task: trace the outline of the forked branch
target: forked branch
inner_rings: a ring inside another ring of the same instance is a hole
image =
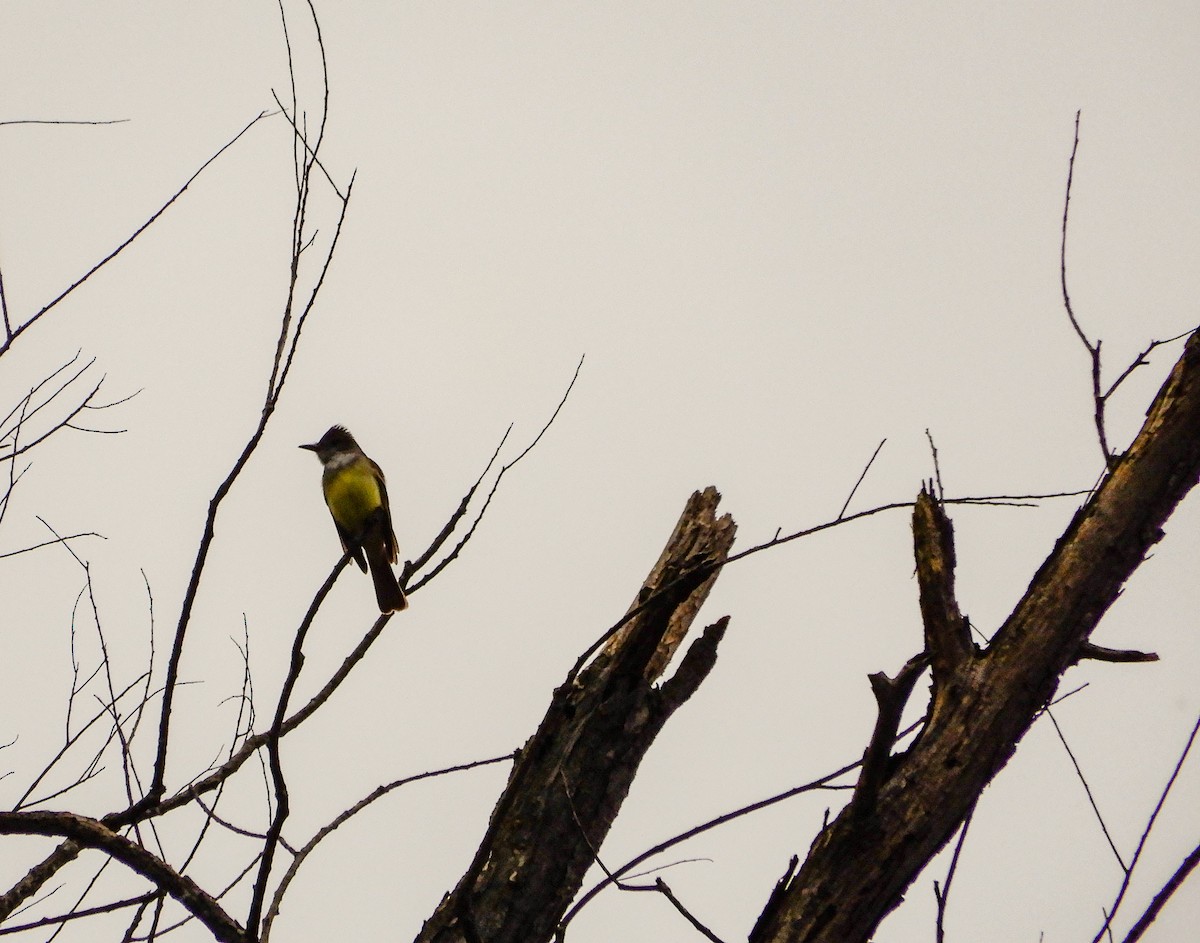
[[[729,516],[715,517],[719,494],[712,488],[692,495],[664,551],[630,608],[638,614],[611,636],[589,665],[557,689],[541,726],[520,753],[476,856],[455,890],[446,897],[418,936],[420,943],[487,940],[491,943],[521,943],[550,937],[578,889],[621,806],[642,758],[668,717],[698,688],[711,669],[728,619],[717,620],[691,644],[671,679],[659,684],[668,661],[680,647],[703,602],[732,543],[735,527]]]

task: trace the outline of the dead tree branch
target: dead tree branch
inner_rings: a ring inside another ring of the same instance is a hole
[[[74,845],[98,849],[151,881],[156,887],[166,891],[209,929],[215,939],[224,943],[246,943],[249,939],[242,928],[229,916],[217,901],[190,878],[179,873],[143,847],[115,832],[98,820],[66,812],[0,812],[0,834],[19,834],[42,835],[68,838]]]
[[[968,623],[960,612],[955,593],[954,576],[956,560],[952,525],[940,501],[934,498],[932,485],[922,488],[914,506],[912,524],[920,606],[925,632],[925,651],[929,658],[936,688],[945,682],[973,652]]]
[[[1137,943],[1170,899],[1200,862],[1200,845],[1196,845],[1185,858],[1154,898],[1123,940],[1123,943]]]
[[[929,721],[916,742],[896,760],[867,818],[845,809],[817,839],[806,862],[792,878],[773,913],[765,913],[760,940],[776,943],[851,943],[868,940],[922,868],[961,825],[980,792],[1005,765],[1037,715],[1053,697],[1064,671],[1077,661],[1089,635],[1162,533],[1166,520],[1200,477],[1200,333],[1191,335],[1180,358],[1152,404],[1139,435],[1077,514],[986,651],[944,667],[934,688]]]
[[[522,750],[475,857],[459,884],[443,901],[417,937],[421,943],[486,940],[490,943],[521,943],[550,938],[579,887],[620,808],[642,758],[671,714],[692,695],[710,671],[729,619],[721,618],[690,645],[670,679],[658,683],[667,664],[679,649],[733,541],[735,526],[730,516],[715,517],[720,495],[712,487],[692,496],[660,558],[640,590],[632,609],[650,603],[608,640],[589,665],[557,689],[541,726]]]
[[[1073,308],[1067,284],[1067,252],[1069,212],[1076,157],[1078,149],[1081,112],[1077,112],[1075,118],[1073,145],[1069,160],[1061,229],[1060,256],[1060,286],[1064,307],[1071,325],[1089,357],[1093,405],[1093,419],[1106,467],[1111,469],[1116,459],[1109,445],[1106,426],[1106,408],[1109,400],[1120,386],[1138,367],[1148,364],[1148,356],[1158,347],[1183,339],[1194,332],[1190,330],[1170,338],[1151,341],[1105,390],[1102,378],[1102,339],[1092,341],[1084,330]]]
[[[23,322],[11,328],[6,322],[6,336],[0,347],[0,356],[4,355],[21,335],[95,274],[99,270],[114,259],[154,224],[218,158],[231,148],[253,127],[268,115],[264,112],[256,116],[206,160],[200,166],[174,194],[169,198],[124,241],[70,285]]]

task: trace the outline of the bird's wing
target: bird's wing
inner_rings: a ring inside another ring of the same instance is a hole
[[[382,470],[374,461],[370,462],[377,476],[382,503],[383,518],[382,534],[388,561],[394,565],[397,561],[397,543],[391,517],[389,500],[387,492],[385,476]]]

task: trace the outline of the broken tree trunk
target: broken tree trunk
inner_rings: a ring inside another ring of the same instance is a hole
[[[868,756],[854,799],[816,839],[804,864],[772,895],[751,936],[752,943],[852,943],[868,940],[924,866],[953,835],[985,786],[1009,760],[1022,736],[1054,694],[1064,670],[1085,657],[1114,661],[1149,660],[1152,656],[1097,648],[1087,639],[1149,549],[1163,536],[1162,525],[1200,477],[1200,330],[1189,337],[1183,353],[1147,413],[1147,420],[1129,450],[1115,462],[1103,483],[1077,513],[1010,616],[984,651],[971,646],[953,596],[953,551],[949,521],[928,493],[919,498],[914,514],[922,613],[926,624],[926,657],[932,667],[932,698],[924,728],[913,745],[900,755]],[[912,681],[903,671],[895,683],[885,677],[878,686]]]
[[[533,943],[550,939],[596,856],[623,803],[642,758],[667,719],[696,690],[712,668],[728,619],[711,624],[690,646],[670,679],[658,684],[661,675],[682,642],[732,546],[736,526],[729,516],[715,517],[720,495],[712,487],[692,495],[673,533],[624,620],[585,667],[578,665],[555,692],[540,728],[520,752],[476,857],[456,888],[445,897],[416,940],[422,943]]]

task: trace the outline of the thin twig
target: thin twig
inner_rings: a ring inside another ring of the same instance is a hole
[[[1157,347],[1176,342],[1189,336],[1198,329],[1194,327],[1175,336],[1162,340],[1154,340],[1140,353],[1132,361],[1103,394],[1103,399],[1107,401],[1124,381],[1139,367],[1149,363],[1147,358]]]
[[[12,332],[4,286],[2,267],[0,269],[0,320],[2,320],[4,327],[6,340],[10,337]]]
[[[80,402],[71,409],[64,418],[58,420],[46,431],[33,437],[23,444],[19,440],[22,426],[70,389],[96,362],[93,358],[60,383],[58,388],[48,393],[43,392],[44,388],[75,363],[80,358],[78,350],[74,356],[31,389],[0,423],[0,441],[12,440],[11,448],[0,456],[0,461],[9,461],[33,449],[62,429],[71,428],[80,431],[104,434],[118,434],[126,430],[98,430],[76,424],[72,421],[85,410],[101,411],[121,404],[128,401],[138,394],[140,390],[110,402],[97,404],[93,403],[107,377],[102,376]],[[16,419],[12,427],[3,428],[15,415]]]
[[[315,152],[309,147],[306,137],[296,123],[294,118],[280,100],[277,93],[272,89],[272,96],[279,108],[279,111],[292,126],[296,142],[305,149],[314,165],[320,169],[334,192],[340,199],[345,200],[346,196],[340,191],[329,172],[317,157]],[[293,95],[296,93],[293,85]]]
[[[925,433],[930,446],[935,475],[935,480],[937,488],[937,493],[939,502],[944,501],[944,490],[940,468],[938,451],[934,442],[930,429],[926,428]]]
[[[79,126],[94,126],[119,124],[128,122],[132,119],[88,120],[46,119],[10,119],[0,121],[0,126],[21,125]]]
[[[1057,720],[1051,711],[1047,708],[1044,712],[1049,718],[1060,741],[1072,764],[1076,774],[1083,787],[1094,814],[1109,845],[1118,863],[1124,872],[1128,873],[1129,869],[1116,846],[1115,842],[1104,820],[1089,784],[1074,753],[1070,747]]]
[[[1079,141],[1079,131],[1081,112],[1076,111],[1073,144],[1069,161],[1061,231],[1060,256],[1060,280],[1063,303],[1071,325],[1088,353],[1091,365],[1091,378],[1095,425],[1106,468],[1110,467],[1113,459],[1108,443],[1105,425],[1105,400],[1101,390],[1101,351],[1102,341],[1098,340],[1094,343],[1085,334],[1074,312],[1068,289],[1066,256],[1067,248],[1069,212],[1074,167]]]
[[[33,792],[57,765],[71,748],[84,736],[91,727],[108,715],[108,709],[110,705],[102,703],[100,709],[73,735],[68,730],[65,742],[32,781],[14,806],[14,812],[46,801],[54,796],[44,796],[32,801],[29,797]],[[118,701],[136,687],[147,677],[147,673],[143,673],[127,685],[117,696]]]
[[[134,821],[159,802],[165,793],[165,779],[172,706],[182,652],[201,578],[215,534],[215,521],[220,506],[258,446],[277,405],[293,360],[303,325],[311,312],[330,266],[344,223],[353,179],[347,188],[336,229],[320,271],[292,331],[291,323],[299,263],[299,248],[308,194],[306,170],[304,177],[305,184],[298,196],[294,224],[294,240],[288,294],[281,322],[271,376],[258,423],[232,468],[211,499],[202,535],[185,593],[167,666],[153,778],[150,787],[142,801],[130,807],[124,815]],[[313,154],[320,145],[319,140],[313,145]]]
[[[65,535],[15,550],[0,554],[0,560],[59,544],[64,544],[68,541],[88,537],[96,537],[102,539],[108,539],[96,532],[81,532],[75,534]]]
[[[725,943],[687,909],[666,884],[662,878],[658,878],[655,883],[655,889],[662,893],[685,919],[699,932],[712,943]]]
[[[643,851],[612,872],[581,896],[560,922],[559,933],[600,891],[609,886],[647,860],[679,844],[736,819],[753,813],[804,793],[822,790],[849,790],[854,787],[849,784],[834,784],[836,780],[862,766],[861,758],[819,778],[725,813],[675,835]],[[906,728],[897,735],[897,742],[919,727],[924,721],[918,721]]]
[[[439,533],[419,557],[406,563],[403,569],[401,581],[406,588],[409,579],[413,573],[426,565],[445,543],[465,515],[471,501],[483,480],[493,467],[499,454],[512,431],[514,425],[510,424],[506,430],[484,469],[466,492],[457,507]]]
[[[578,657],[566,680],[569,684],[603,645],[627,624],[661,599],[666,594],[675,590],[681,579],[697,579],[751,556],[799,539],[887,512],[913,509],[914,501],[901,501],[880,505],[782,535],[778,529],[775,536],[768,540],[731,555],[723,562],[703,566],[663,586],[637,606],[633,607],[620,619],[606,630]],[[1035,502],[1055,498],[1084,496],[1092,493],[1090,489],[1083,491],[1058,492],[1043,494],[981,496],[977,497],[948,498],[941,501],[943,505],[979,506],[984,505],[1033,507]]]
[[[428,779],[513,760],[517,754],[509,753],[504,755],[459,764],[406,777],[378,787],[367,796],[339,814],[314,834],[306,843],[296,850],[292,863],[282,877],[263,920],[260,943],[267,943],[272,925],[280,910],[282,899],[305,860],[321,842],[347,821],[381,798],[406,785]]]
[[[1170,899],[1200,862],[1200,845],[1197,845],[1185,858],[1172,875],[1155,896],[1144,912],[1125,937],[1123,943],[1137,943]]]
[[[945,938],[944,925],[945,912],[951,887],[974,813],[976,807],[972,806],[965,817],[953,853],[943,886],[939,888],[938,883],[934,881],[934,890],[937,907],[935,930],[936,943],[944,943]]]
[[[1081,111],[1077,111],[1075,118],[1073,144],[1069,161],[1061,229],[1060,258],[1060,276],[1061,290],[1065,308],[1072,327],[1086,349],[1094,356],[1098,351],[1097,347],[1092,344],[1082,329],[1073,311],[1067,284],[1067,270],[1066,259],[1069,212],[1074,167],[1079,141],[1079,131]]]
[[[481,508],[464,535],[450,552],[426,574],[414,583],[411,590],[415,591],[429,582],[456,559],[473,536],[484,517],[505,475],[532,451],[556,420],[567,401],[578,379],[585,359],[582,355],[570,381],[562,397],[550,417],[529,444],[513,459],[502,466]]]
[[[1111,924],[1123,900],[1148,838],[1189,753],[1200,730],[1200,716],[1191,731],[1172,772],[1150,816],[1127,869],[1120,888],[1101,928],[1093,939],[1093,943],[1098,943],[1105,933],[1111,933]]]
[[[1106,427],[1106,407],[1109,399],[1129,376],[1139,367],[1147,364],[1149,354],[1158,347],[1185,338],[1194,332],[1193,328],[1174,337],[1163,340],[1154,340],[1141,352],[1133,360],[1107,389],[1103,390],[1102,377],[1102,340],[1091,341],[1082,328],[1072,306],[1067,283],[1067,250],[1069,211],[1075,161],[1079,143],[1079,132],[1081,112],[1076,111],[1073,144],[1069,161],[1061,229],[1060,258],[1060,279],[1062,299],[1070,324],[1089,355],[1092,391],[1094,422],[1106,469],[1111,469],[1116,459],[1108,443]]]
[[[259,874],[255,882],[246,926],[251,935],[257,934],[276,847],[280,840],[283,825],[290,812],[289,795],[283,771],[279,748],[291,695],[304,662],[303,643],[321,605],[351,557],[351,550],[346,550],[337,566],[315,595],[294,639],[288,673],[284,681],[271,726],[267,733],[266,744],[276,804],[276,811],[265,838],[259,864]],[[392,613],[384,613],[379,621],[386,623]]]
[[[265,117],[267,113],[261,112],[203,163],[173,195],[125,240],[58,295],[22,323],[13,328],[0,346],[0,357],[8,351],[15,340],[99,270],[111,261],[155,223],[188,189],[205,170],[236,143],[256,124]]]
[[[156,890],[142,895],[84,909],[76,909],[65,914],[43,918],[29,923],[0,927],[0,935],[8,934],[62,924],[70,921],[111,912],[133,906],[138,906],[152,900],[159,894]]]
[[[188,805],[194,798],[218,788],[242,767],[248,759],[258,754],[267,743],[267,732],[246,737],[241,745],[225,763],[200,779],[191,783],[160,803],[156,810],[159,815]],[[317,693],[301,708],[295,711],[282,725],[279,736],[285,736],[295,730],[316,712],[342,684],[380,636],[387,621],[381,615]],[[343,565],[340,560],[334,572],[340,572]]]
[[[858,489],[861,485],[871,467],[887,440],[884,438],[875,449],[872,455],[866,464],[838,514],[838,520],[844,515]]]

